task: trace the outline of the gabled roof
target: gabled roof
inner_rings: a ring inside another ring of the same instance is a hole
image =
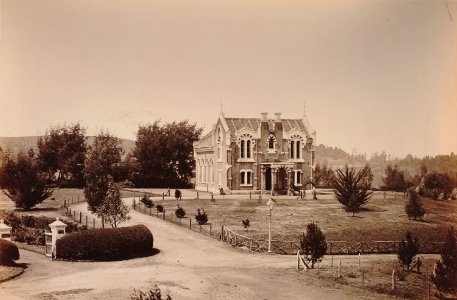
[[[214,130],[211,130],[210,132],[203,137],[198,141],[194,143],[194,147],[199,148],[204,147],[208,147],[213,146],[213,142],[212,137]]]
[[[225,118],[230,131],[233,133],[246,127],[247,128],[253,131],[257,131],[261,123],[261,118],[229,118]],[[307,129],[302,119],[281,119],[282,126],[285,132],[289,132],[295,128],[297,128],[301,131],[305,132],[308,134],[312,134]],[[268,120],[269,128],[273,128],[275,120],[270,119]]]

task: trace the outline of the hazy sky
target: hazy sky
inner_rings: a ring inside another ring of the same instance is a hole
[[[222,99],[224,115],[231,117],[259,117],[261,112],[282,112],[284,118],[301,118],[305,101],[308,118],[317,132],[317,142],[340,147],[345,150],[371,153],[384,150],[399,156],[408,154],[419,155],[457,152],[457,3],[437,1],[326,1],[248,1],[244,0],[172,1],[87,1],[1,0],[0,39],[0,136],[40,135],[52,124],[82,122],[91,136],[106,128],[119,137],[135,139],[138,125],[160,119],[164,121],[187,119],[200,124],[208,131],[217,120]]]

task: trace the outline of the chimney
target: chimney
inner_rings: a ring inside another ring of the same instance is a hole
[[[262,113],[261,114],[261,118],[262,116],[261,120],[262,122],[266,122],[269,120],[267,119],[268,113],[264,112]]]
[[[276,116],[275,122],[281,122],[281,113],[275,113],[275,118]]]

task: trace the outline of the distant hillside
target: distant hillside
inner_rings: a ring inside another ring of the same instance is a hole
[[[36,152],[38,151],[37,147],[37,143],[40,137],[41,136],[28,136],[26,137],[0,137],[0,146],[4,151],[9,153],[16,154],[21,151],[25,152],[32,147]],[[125,155],[132,151],[135,145],[135,141],[130,140],[126,139],[120,139],[122,143],[122,147],[124,151],[124,155]],[[93,142],[95,137],[91,136],[87,140],[88,145],[91,145]]]

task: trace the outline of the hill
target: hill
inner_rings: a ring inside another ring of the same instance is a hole
[[[38,140],[39,140],[40,136],[27,136],[25,137],[0,137],[0,146],[4,151],[9,153],[16,154],[21,151],[27,151],[31,148],[38,152],[37,144]],[[126,139],[121,139],[122,147],[124,151],[124,156],[128,154],[128,153],[132,151],[135,145],[135,141],[130,140]],[[94,136],[89,136],[91,137],[87,137],[87,141],[88,145],[92,144],[95,138]]]

